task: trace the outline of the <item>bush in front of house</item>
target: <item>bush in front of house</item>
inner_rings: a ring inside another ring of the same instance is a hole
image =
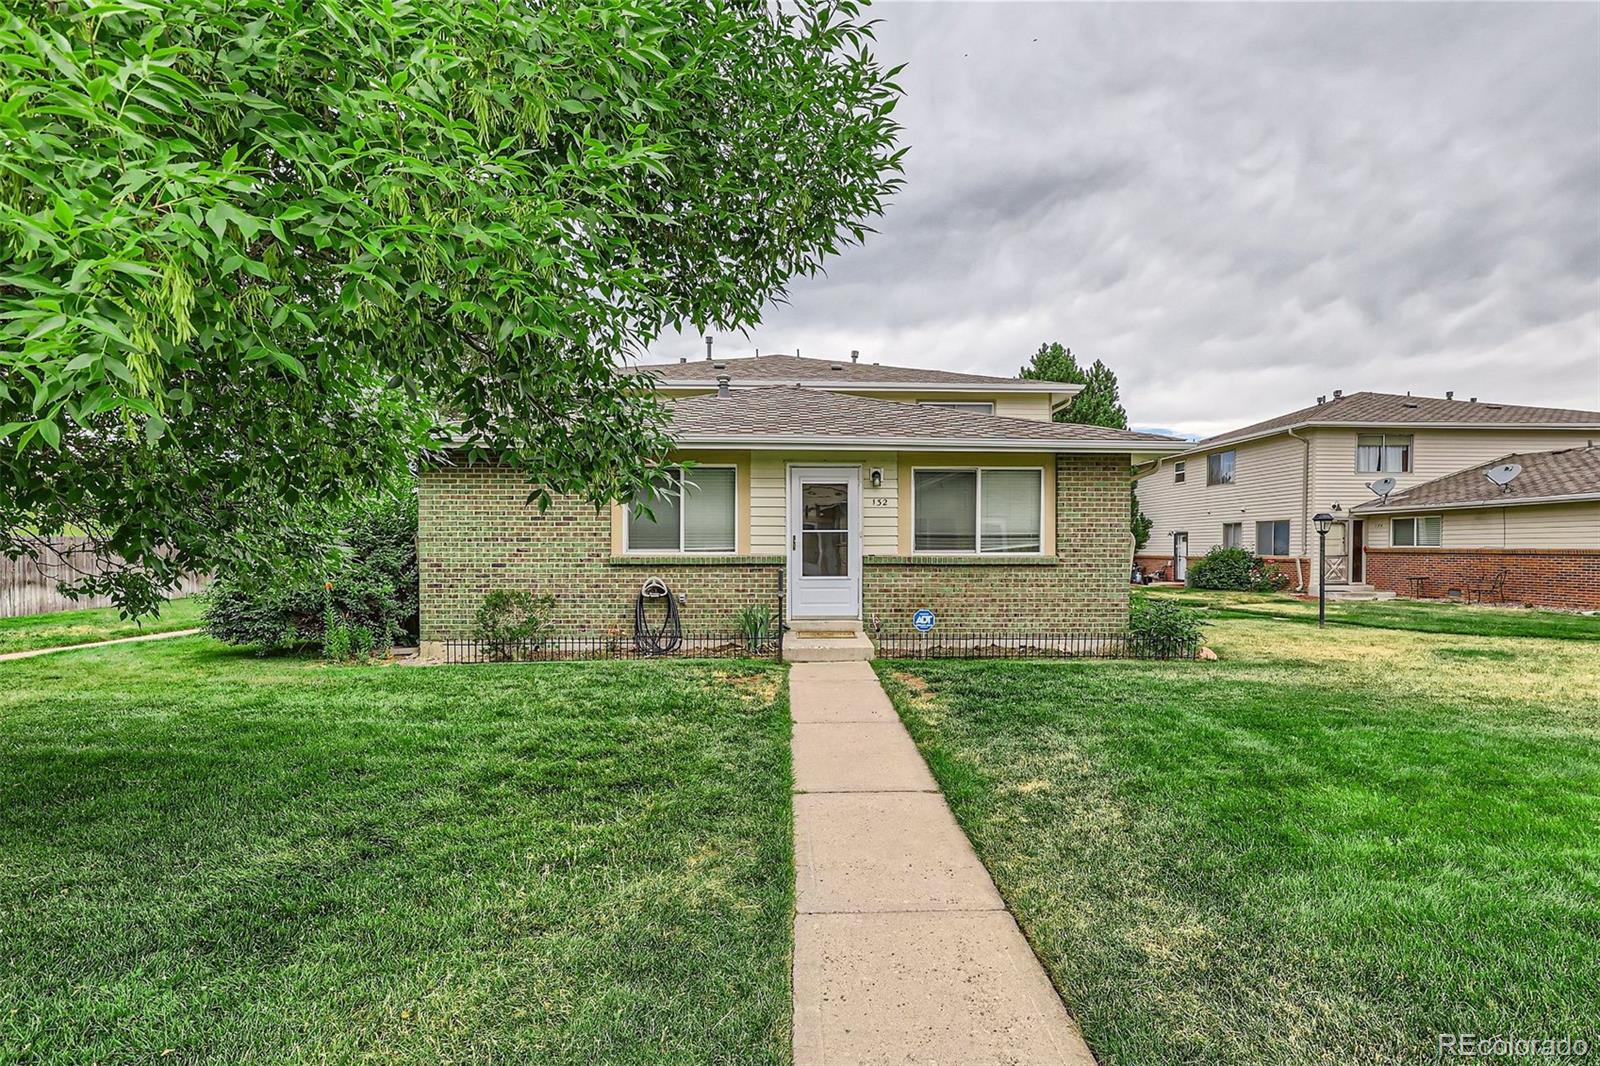
[[[1267,592],[1282,590],[1289,584],[1289,578],[1274,564],[1241,548],[1214,547],[1201,558],[1190,562],[1187,571],[1187,584],[1195,589]]]
[[[1168,598],[1156,598],[1140,595],[1133,597],[1130,613],[1129,635],[1142,657],[1163,658],[1186,655],[1200,644],[1202,620],[1199,611]]]
[[[489,592],[477,610],[474,625],[474,636],[495,661],[511,660],[519,648],[526,646],[536,648],[548,637],[555,600],[551,594],[538,595],[526,590],[499,589]]]
[[[219,575],[207,595],[206,626],[209,635],[228,644],[253,646],[264,652],[322,647],[326,657],[335,660],[359,658],[385,650],[415,632],[417,614],[416,501],[409,498],[372,500],[347,514],[330,519],[328,530],[312,538],[320,543],[300,561],[288,561],[268,573],[232,573]]]

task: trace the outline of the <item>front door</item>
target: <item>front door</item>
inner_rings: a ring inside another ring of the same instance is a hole
[[[789,472],[789,521],[791,537],[789,564],[789,611],[791,618],[859,618],[861,597],[860,467],[793,466]]]
[[[1352,525],[1352,532],[1350,574],[1352,583],[1360,583],[1364,581],[1364,522],[1360,520],[1355,520]]]
[[[1186,532],[1179,532],[1174,534],[1174,568],[1173,581],[1186,581],[1187,560],[1188,552],[1188,538]]]

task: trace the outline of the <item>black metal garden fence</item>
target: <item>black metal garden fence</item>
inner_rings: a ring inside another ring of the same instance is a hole
[[[948,658],[981,659],[1051,659],[1074,658],[1109,659],[1189,660],[1199,658],[1200,641],[1147,636],[1126,631],[1090,632],[944,631],[926,633],[913,631],[880,631],[872,634],[878,657],[916,659]]]
[[[443,642],[445,662],[450,664],[532,662],[574,660],[624,660],[670,658],[759,658],[782,659],[779,635],[752,637],[744,634],[724,633],[686,633],[659,646],[631,635],[599,634],[573,634],[526,640],[495,642],[460,640]]]

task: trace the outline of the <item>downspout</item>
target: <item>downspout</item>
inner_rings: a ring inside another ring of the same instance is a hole
[[[1302,562],[1307,556],[1309,550],[1308,529],[1310,510],[1310,440],[1299,435],[1292,426],[1286,430],[1289,435],[1303,444],[1302,476],[1302,501],[1300,519],[1302,538],[1301,549],[1296,558],[1296,569],[1301,588],[1309,592],[1309,584],[1302,573]]]

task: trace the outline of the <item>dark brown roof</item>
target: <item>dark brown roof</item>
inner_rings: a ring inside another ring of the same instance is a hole
[[[1493,507],[1589,497],[1600,498],[1600,448],[1591,445],[1554,451],[1513,454],[1430,481],[1391,495],[1387,501],[1375,500],[1352,509],[1354,513],[1384,512],[1480,506]],[[1523,469],[1503,490],[1484,475],[1486,471],[1506,463],[1517,463]]]
[[[1069,383],[970,374],[939,370],[860,363],[848,360],[823,360],[780,355],[641,365],[629,371],[648,375],[665,385],[715,385],[719,376],[729,376],[735,386],[755,384],[834,383],[861,388],[875,384],[945,384],[962,387],[1001,385],[1012,389],[1029,388],[1038,391],[1078,391],[1082,386]]]
[[[947,446],[956,442],[1024,448],[1032,444],[1043,450],[1075,450],[1064,445],[1078,445],[1093,451],[1171,451],[1187,443],[1170,437],[1075,424],[1017,419],[791,386],[734,390],[727,395],[699,395],[672,401],[671,436],[686,444],[729,443],[761,439],[776,443],[862,444],[869,446]]]
[[[1406,395],[1357,392],[1199,441],[1193,450],[1209,449],[1228,442],[1252,438],[1300,426],[1321,425],[1461,425],[1480,426],[1514,425],[1600,427],[1600,412],[1514,405]]]

